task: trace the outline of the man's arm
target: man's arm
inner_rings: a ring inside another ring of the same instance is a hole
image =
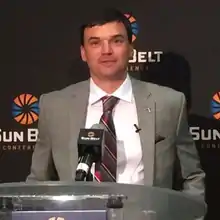
[[[183,179],[184,179],[183,186],[183,191],[191,195],[196,196],[202,196],[204,200],[204,193],[205,189],[204,184],[205,173],[204,172],[201,168],[200,161],[196,147],[192,137],[189,131],[188,120],[187,122],[186,102],[185,97],[186,96],[182,95],[181,109],[180,112],[177,129],[177,140],[176,144],[177,148],[177,155],[180,161],[181,170]]]
[[[27,178],[27,182],[38,181],[47,181],[51,179],[51,171],[53,166],[52,153],[50,140],[49,135],[47,128],[48,128],[47,123],[45,108],[44,100],[44,96],[43,94],[40,98],[39,105],[40,111],[38,125],[38,137],[32,157],[32,160],[30,172],[29,176]]]

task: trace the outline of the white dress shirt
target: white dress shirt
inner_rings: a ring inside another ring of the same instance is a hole
[[[88,108],[85,128],[91,128],[91,126],[98,123],[102,115],[103,111],[103,107],[102,103],[101,98],[106,95],[112,95],[120,99],[113,111],[113,119],[115,127],[117,139],[117,179],[116,177],[118,183],[137,184],[144,184],[144,169],[142,161],[142,151],[139,133],[135,133],[136,129],[134,126],[134,124],[138,125],[138,120],[136,106],[135,101],[132,90],[132,86],[131,81],[128,74],[126,79],[120,87],[112,94],[108,94],[99,88],[90,77],[90,91]],[[94,164],[92,168],[92,172],[94,175]]]

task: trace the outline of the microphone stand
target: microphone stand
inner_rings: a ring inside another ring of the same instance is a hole
[[[89,171],[88,175],[86,177],[86,181],[88,182],[92,182],[93,180],[93,176],[91,172]]]
[[[85,181],[89,182],[93,181],[93,176],[91,172],[90,173],[90,169],[87,175],[86,176],[84,172],[80,170],[81,171],[77,171],[76,174],[75,181]]]
[[[81,169],[77,170],[76,173],[75,177],[75,181],[93,181],[93,175],[91,173],[91,168],[94,161],[94,156],[91,157],[91,155],[86,155],[88,156],[84,156],[86,163],[87,165],[88,163],[89,169],[87,173],[85,170]]]

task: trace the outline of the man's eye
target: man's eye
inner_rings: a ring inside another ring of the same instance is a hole
[[[117,43],[123,43],[123,40],[121,39],[115,39],[114,42]]]
[[[91,42],[91,45],[95,45],[94,46],[99,44],[99,42],[98,41],[95,41]]]

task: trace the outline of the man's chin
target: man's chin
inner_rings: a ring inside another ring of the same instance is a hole
[[[102,78],[111,79],[119,79],[124,78],[125,74],[125,72],[103,72],[101,75],[104,77]]]
[[[122,70],[110,69],[106,69],[102,71],[100,71],[100,75],[102,75],[108,77],[125,76],[124,75],[126,74],[126,70]]]

